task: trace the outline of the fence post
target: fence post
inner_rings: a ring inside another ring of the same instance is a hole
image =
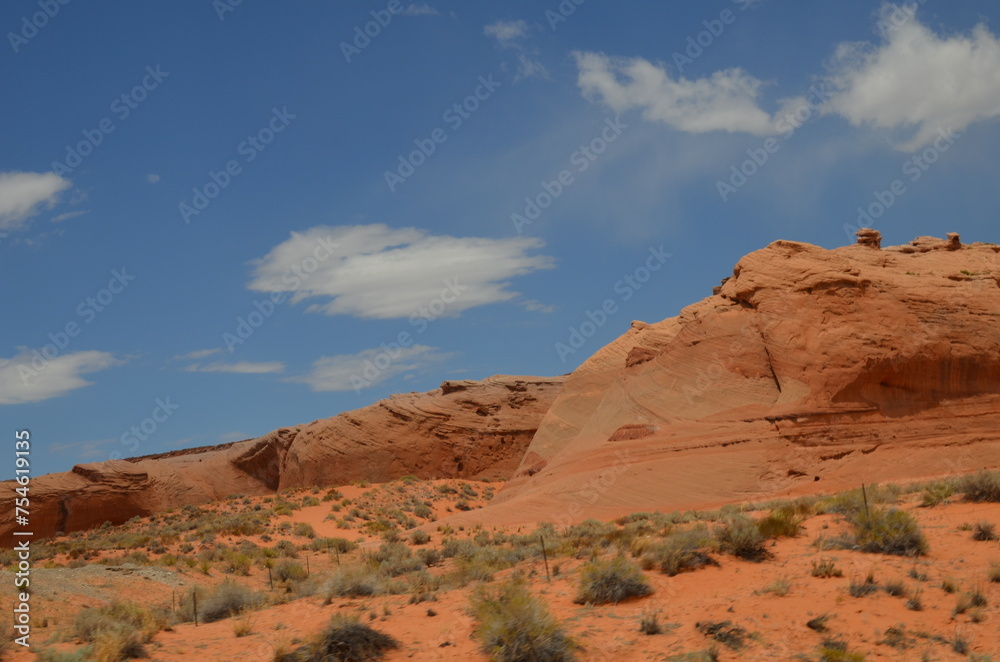
[[[547,555],[544,543],[544,537],[540,536],[541,546],[546,573],[547,581],[552,581],[549,573],[549,569],[547,561]]]

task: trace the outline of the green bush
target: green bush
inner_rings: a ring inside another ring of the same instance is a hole
[[[643,556],[644,566],[655,567],[671,577],[682,572],[695,570],[706,565],[717,564],[709,553],[717,549],[718,545],[714,538],[710,535],[704,525],[699,525],[693,528],[673,533],[660,542],[650,547]]]
[[[380,595],[388,592],[388,584],[382,576],[369,566],[355,565],[338,567],[326,581],[321,590],[328,604],[334,597],[363,597]]]
[[[580,586],[575,602],[579,604],[598,604],[617,603],[626,598],[649,595],[653,591],[638,565],[624,556],[620,555],[608,560],[600,560],[596,559],[585,564],[581,570]]]
[[[715,529],[714,534],[721,550],[747,560],[758,561],[764,560],[769,554],[765,547],[766,540],[755,522],[750,518],[744,515],[734,515],[725,520],[723,524]]]
[[[290,653],[276,653],[274,657],[275,662],[366,662],[382,659],[387,651],[398,648],[399,644],[393,637],[378,631],[359,621],[358,617],[338,614],[331,619],[329,624],[314,642],[301,647]]]
[[[869,553],[878,553],[903,556],[914,556],[926,554],[928,548],[927,541],[914,518],[904,511],[893,508],[888,509],[872,508],[867,511],[861,511],[850,518],[856,546],[862,551]]]
[[[283,559],[274,566],[273,573],[273,578],[282,581],[301,581],[307,578],[308,574],[305,568],[299,563],[290,559]]]
[[[757,527],[762,535],[766,538],[791,537],[797,536],[805,518],[805,514],[790,506],[783,506],[775,509],[767,516],[757,521]]]
[[[515,578],[498,586],[480,586],[473,594],[471,602],[472,610],[477,623],[474,635],[480,644],[481,650],[495,662],[563,662],[573,660],[574,643],[566,634],[543,602],[531,594],[522,579]]]
[[[195,603],[194,597],[197,596],[197,616],[198,622],[210,623],[230,617],[260,605],[263,601],[260,595],[244,585],[232,581],[226,580],[209,591],[195,586],[181,601],[180,618],[186,622],[194,621],[195,617],[194,609]]]
[[[1000,471],[981,471],[975,474],[963,477],[959,480],[958,489],[967,501],[974,502],[1000,502]]]

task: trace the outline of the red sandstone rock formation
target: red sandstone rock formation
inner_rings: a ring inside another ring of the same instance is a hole
[[[479,520],[568,522],[652,509],[669,510],[852,487],[871,482],[912,479],[1000,466],[1000,245],[962,245],[957,234],[945,240],[923,237],[906,246],[881,249],[877,231],[862,231],[858,245],[829,250],[803,243],[778,241],[741,259],[716,294],[657,324],[640,323],[586,361],[571,376],[542,423],[519,470]]]
[[[485,478],[508,477],[519,464],[539,422],[562,386],[564,377],[548,378],[497,376],[481,381],[451,381],[435,391],[397,395],[364,408],[294,428],[282,428],[257,439],[145,457],[78,465],[68,472],[37,477],[31,482],[31,525],[37,537],[96,527],[109,520],[115,525],[136,516],[218,499],[234,494],[267,494],[283,488],[312,485],[343,485],[357,480],[386,481],[410,474],[423,478],[445,477]],[[0,542],[11,543],[14,482],[0,483]]]

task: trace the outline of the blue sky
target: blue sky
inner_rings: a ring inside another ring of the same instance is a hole
[[[232,441],[363,406],[395,392],[430,390],[446,379],[479,379],[494,374],[566,374],[637,319],[655,322],[708,295],[742,255],[780,238],[833,247],[849,243],[852,227],[874,223],[889,245],[956,230],[967,241],[996,241],[996,151],[1000,133],[1000,7],[984,0],[810,3],[775,0],[669,3],[649,1],[262,3],[198,0],[154,3],[9,0],[0,9],[0,118],[0,303],[0,431],[32,430],[36,472],[68,470],[75,463]]]

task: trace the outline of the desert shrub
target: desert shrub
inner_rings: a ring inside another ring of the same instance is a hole
[[[331,538],[317,538],[310,542],[310,548],[314,551],[328,550],[332,552],[347,553],[357,548],[357,545],[353,542],[344,538],[337,537]]]
[[[147,641],[167,624],[165,617],[133,603],[121,601],[114,601],[108,605],[83,609],[78,612],[74,621],[74,633],[81,641],[95,643],[102,633],[117,631],[126,631],[138,633],[141,641]]]
[[[307,578],[308,574],[305,568],[299,563],[290,559],[282,559],[273,567],[273,578],[282,581],[301,581]]]
[[[966,476],[960,479],[958,485],[958,490],[968,502],[1000,502],[1000,471],[981,471],[975,474]]]
[[[693,528],[673,533],[647,551],[643,557],[644,566],[656,567],[662,572],[668,575],[673,576],[682,572],[695,570],[706,565],[716,564],[709,553],[717,548],[717,544],[703,524]]]
[[[865,496],[870,507],[874,504],[897,504],[902,489],[895,485],[868,485],[864,490],[858,489],[837,494],[820,500],[817,504],[816,510],[820,513],[835,513],[849,516],[865,510]]]
[[[882,586],[882,590],[889,595],[895,597],[905,597],[907,593],[904,581],[901,579],[893,579],[885,582]]]
[[[369,566],[361,565],[350,565],[337,568],[326,581],[320,590],[328,603],[335,597],[365,597],[383,594],[388,592],[388,585],[384,578]]]
[[[857,513],[850,519],[856,546],[863,552],[907,556],[924,555],[928,549],[926,540],[914,518],[904,511],[892,508],[888,509],[871,508]]]
[[[120,628],[99,633],[93,642],[92,653],[94,662],[119,662],[130,659],[146,657],[145,643],[141,635],[137,631],[124,628]]]
[[[409,604],[418,604],[424,601],[437,599],[436,594],[441,585],[441,578],[430,574],[425,569],[406,576],[407,589],[410,595]]]
[[[416,555],[425,566],[430,567],[434,566],[440,563],[442,559],[441,552],[437,549],[433,548],[425,548],[417,550]]]
[[[420,558],[414,556],[411,549],[403,543],[384,543],[375,551],[367,552],[362,555],[363,561],[387,576],[393,577],[423,569],[424,565]]]
[[[797,536],[805,517],[803,513],[791,506],[784,506],[775,509],[767,516],[757,521],[757,527],[762,535],[766,538],[791,537]]]
[[[745,640],[748,635],[745,629],[728,621],[718,622],[699,622],[695,624],[697,629],[704,635],[713,639],[721,643],[734,650],[738,650],[744,646]]]
[[[243,576],[249,575],[249,572],[252,565],[252,559],[246,554],[238,552],[227,551],[224,556],[224,571],[230,574],[242,575]]]
[[[826,639],[823,643],[820,649],[820,662],[864,662],[866,655],[859,653],[849,652],[845,641]]]
[[[579,604],[598,604],[617,603],[626,598],[646,596],[653,592],[651,587],[637,564],[624,556],[620,555],[608,560],[594,559],[582,567],[578,594],[574,601]]]
[[[183,621],[188,622],[195,620],[194,606],[195,606],[194,596],[197,595],[197,618],[199,622],[210,623],[233,616],[260,605],[263,601],[260,595],[244,585],[227,580],[209,590],[198,587],[191,589],[181,601],[180,617]]]
[[[298,547],[292,542],[288,540],[280,540],[275,546],[274,550],[284,557],[295,558],[298,556]]]
[[[302,537],[306,537],[312,539],[316,537],[315,531],[311,524],[304,522],[297,522],[293,528],[293,534]]]
[[[750,518],[744,515],[735,515],[726,519],[723,524],[715,529],[714,534],[721,550],[747,560],[760,561],[768,557],[768,553],[765,547],[766,540],[755,522]]]
[[[813,577],[824,578],[843,577],[842,571],[836,567],[832,559],[821,558],[817,561],[812,562],[811,574]]]
[[[260,515],[249,513],[234,515],[223,518],[209,527],[208,531],[224,535],[243,536],[257,535],[265,532],[265,521]]]
[[[430,540],[430,535],[425,531],[417,529],[413,531],[410,536],[410,540],[413,545],[422,545],[427,544]]]
[[[987,576],[990,582],[995,583],[1000,583],[1000,562],[992,562],[987,572]]]
[[[480,586],[473,594],[471,601],[472,611],[477,623],[474,635],[479,642],[483,652],[496,662],[560,662],[573,660],[574,643],[566,634],[543,601],[531,594],[522,579],[514,578],[496,587]]]
[[[275,662],[368,662],[382,659],[387,651],[398,648],[399,644],[394,638],[360,622],[359,617],[340,614],[336,614],[327,626],[313,641],[290,652],[286,652],[283,646],[276,650],[273,658]]]
[[[663,629],[659,621],[659,615],[657,611],[648,610],[643,612],[640,618],[640,632],[647,635],[654,635],[662,633]]]
[[[997,537],[994,524],[985,521],[981,521],[976,524],[973,529],[973,539],[977,541],[992,541],[997,539]]]
[[[954,493],[954,481],[937,481],[924,486],[921,495],[921,506],[926,507],[932,507],[948,502]]]
[[[853,579],[849,584],[849,594],[853,597],[862,597],[870,595],[878,591],[878,584],[874,578],[873,574],[870,572],[862,583]]]

